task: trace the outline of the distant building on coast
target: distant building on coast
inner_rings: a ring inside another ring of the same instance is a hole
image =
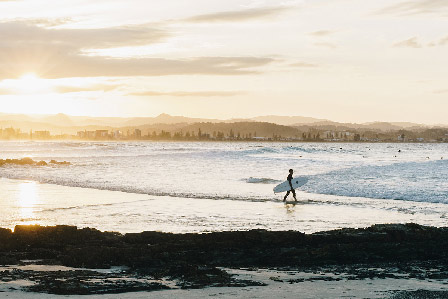
[[[49,139],[50,137],[50,131],[35,131],[33,134],[33,138],[40,139]]]
[[[113,133],[113,137],[116,139],[120,139],[123,135],[121,131],[119,130],[115,130]]]
[[[109,136],[109,134],[108,130],[96,130],[95,133],[95,138],[98,139],[102,139],[110,137]]]
[[[81,139],[103,139],[109,137],[108,131],[107,130],[103,130],[89,131],[86,130],[82,131],[78,131],[76,136]]]
[[[95,136],[96,132],[94,131],[86,131],[86,138],[92,139],[96,137]]]
[[[2,130],[2,137],[5,138],[12,138],[16,137],[16,135],[20,133],[20,129],[15,130],[14,128],[10,127],[11,128],[6,128]]]
[[[86,131],[78,131],[77,133],[77,137],[83,139],[87,138],[86,137]]]

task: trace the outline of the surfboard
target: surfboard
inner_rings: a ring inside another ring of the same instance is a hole
[[[308,182],[308,179],[305,177],[295,177],[297,178],[293,178],[291,182],[293,189],[297,189],[297,188],[302,186]],[[291,188],[288,181],[284,181],[284,182],[278,185],[273,188],[274,193],[286,192],[287,191],[291,189]]]

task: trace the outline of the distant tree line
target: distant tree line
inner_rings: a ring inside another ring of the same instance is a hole
[[[26,133],[17,128],[0,128],[0,139],[7,140],[21,139],[26,140],[43,140],[66,139],[91,140],[164,140],[187,141],[253,141],[257,140],[276,141],[327,142],[448,142],[448,128],[417,129],[384,131],[371,129],[357,129],[344,127],[324,126],[308,126],[292,127],[260,122],[237,122],[233,123],[206,123],[140,126],[138,127],[106,128],[89,131],[88,130],[78,131],[76,135],[61,133],[55,136],[49,131],[30,130]]]

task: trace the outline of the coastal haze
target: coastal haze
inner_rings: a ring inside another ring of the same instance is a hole
[[[182,298],[205,296],[267,298],[280,295],[287,298],[406,298],[410,294],[447,296],[447,261],[448,169],[448,55],[448,1],[424,0],[226,0],[130,0],[62,0],[0,0],[0,293],[12,298],[50,298],[62,295],[98,295],[115,298],[177,297]],[[296,190],[297,201],[272,192],[275,186],[287,180],[288,170],[293,168],[295,177],[304,177],[308,182]]]
[[[172,116],[165,113],[155,117],[136,117],[132,118],[72,116],[60,113],[55,115],[36,115],[2,114],[0,124],[0,139],[8,140],[147,140],[204,141],[306,141],[357,142],[446,142],[448,138],[448,125],[437,125],[433,126],[407,122],[375,122],[358,124],[354,123],[340,123],[328,120],[299,116],[276,116],[272,115],[243,119],[231,119],[223,120],[215,119],[193,118],[182,116]]]

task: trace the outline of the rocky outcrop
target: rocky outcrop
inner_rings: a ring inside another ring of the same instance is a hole
[[[384,224],[362,229],[345,229],[309,234],[293,231],[272,231],[258,230],[208,233],[204,234],[178,234],[155,232],[129,233],[124,235],[113,232],[103,232],[89,228],[79,229],[73,226],[56,226],[52,227],[30,226],[16,226],[15,230],[0,229],[0,259],[54,259],[66,266],[89,267],[108,267],[112,265],[124,265],[137,268],[142,267],[160,267],[179,263],[202,264],[217,266],[234,266],[243,267],[338,264],[398,261],[407,261],[436,259],[442,261],[448,260],[448,252],[441,248],[448,248],[448,228],[437,228],[411,224]]]
[[[48,164],[59,165],[69,165],[72,163],[65,161],[60,162],[53,160],[52,160],[48,163],[45,161],[35,161],[28,157],[20,159],[0,159],[0,166],[9,165],[21,165],[42,166],[47,166]]]
[[[112,232],[103,232],[89,228],[79,229],[73,226],[16,226],[14,232],[7,229],[0,229],[0,264],[20,264],[22,260],[43,260],[43,263],[88,268],[108,268],[112,266],[127,266],[136,276],[166,277],[179,280],[182,287],[201,287],[209,285],[220,286],[238,285],[239,283],[217,267],[286,267],[298,269],[302,268],[325,267],[343,268],[352,265],[388,265],[395,268],[404,269],[414,263],[422,263],[428,267],[442,267],[444,277],[448,275],[444,270],[448,264],[448,228],[439,228],[423,226],[415,224],[383,224],[361,229],[344,229],[308,234],[295,231],[273,231],[257,230],[207,233],[203,234],[178,234],[155,232],[148,232],[123,234]],[[357,271],[354,275],[361,277],[375,275],[379,277],[384,273],[362,272]],[[159,288],[151,284],[138,287],[147,288]]]

